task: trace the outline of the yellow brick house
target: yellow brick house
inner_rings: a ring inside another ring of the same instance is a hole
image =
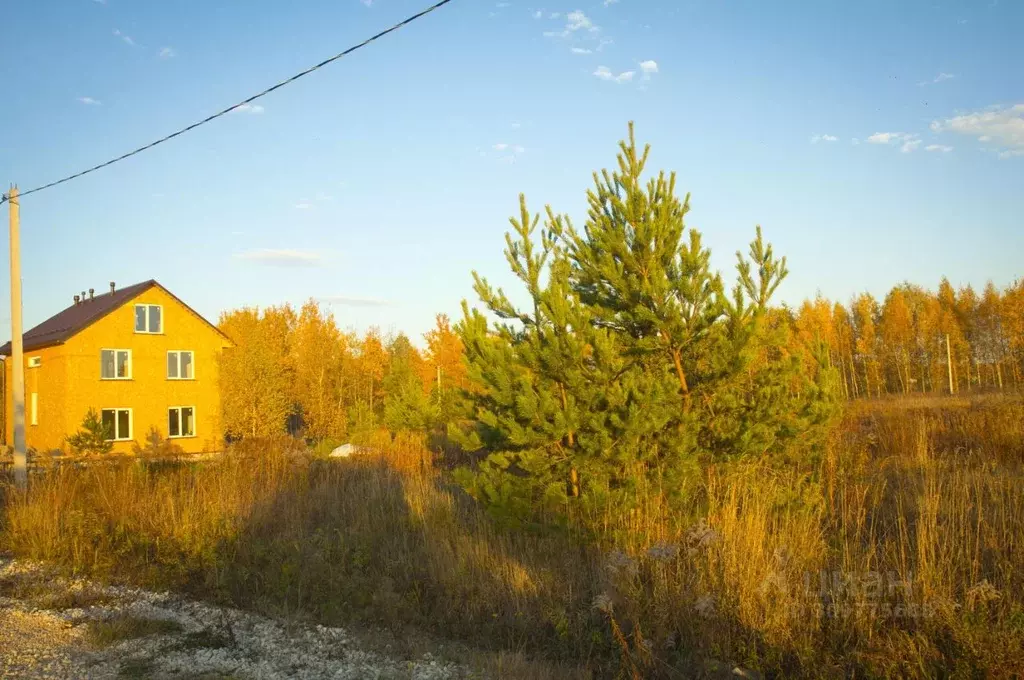
[[[154,280],[119,289],[111,282],[109,291],[96,295],[92,292],[74,296],[74,304],[24,334],[26,430],[27,447],[41,452],[65,448],[65,437],[78,431],[89,408],[96,409],[113,436],[115,452],[131,452],[133,442],[144,442],[152,428],[188,452],[214,451],[223,449],[217,357],[231,342],[213,325]],[[0,350],[5,357],[5,406],[6,442],[12,442],[11,343],[6,343]]]

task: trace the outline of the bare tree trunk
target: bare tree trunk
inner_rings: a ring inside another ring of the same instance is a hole
[[[841,370],[843,381],[843,390],[844,398],[848,400],[850,399],[850,394],[847,377],[846,371],[846,367],[844,358],[840,355]]]
[[[859,394],[856,371],[856,366],[853,355],[851,350],[849,355],[850,359],[850,377],[852,385],[852,393],[854,398],[858,398]]]

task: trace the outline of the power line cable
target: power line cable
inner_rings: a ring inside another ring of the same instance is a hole
[[[452,0],[440,0],[431,6],[372,36],[366,40],[312,66],[240,102],[145,145],[95,166],[41,186],[19,193],[18,198],[39,192],[78,178],[119,162],[152,148],[199,127],[269,94],[313,72],[338,60],[411,23],[448,4]],[[5,193],[0,196],[0,204],[9,200],[9,196]]]

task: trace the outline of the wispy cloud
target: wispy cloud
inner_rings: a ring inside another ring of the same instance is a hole
[[[649,80],[653,74],[658,73],[659,70],[657,62],[653,60],[646,60],[639,63],[639,65],[645,80]]]
[[[921,86],[938,83],[955,78],[954,74],[944,72],[940,72],[939,74],[929,81],[928,80],[919,82],[918,85]]]
[[[872,144],[889,144],[900,140],[909,135],[905,133],[899,132],[876,132],[868,137],[866,141]]]
[[[937,144],[930,144],[925,147],[925,151],[932,152],[938,152],[947,153],[952,151],[954,147],[950,146]]]
[[[233,256],[237,259],[265,265],[291,267],[308,267],[320,265],[324,259],[322,255],[314,252],[289,249],[256,249],[239,253]]]
[[[593,74],[595,76],[602,80],[619,83],[619,84],[631,81],[635,75],[635,71],[626,71],[616,75],[607,66],[599,66]]]
[[[582,10],[576,10],[567,14],[567,30],[574,31],[583,29],[591,31],[597,31],[599,30],[585,14]]]
[[[177,56],[177,52],[171,47],[163,47],[158,51],[158,56],[163,59],[173,58],[173,57]]]
[[[367,7],[372,7],[373,3],[374,5],[374,0],[360,0],[362,4],[363,4]]]
[[[832,135],[826,134],[815,134],[811,136],[810,141],[812,144],[816,144],[820,142],[834,142],[838,141],[838,137]]]
[[[541,10],[535,10],[532,15],[534,19],[541,19],[543,16],[543,11]]]
[[[233,108],[231,112],[254,114],[261,114],[265,111],[263,106],[258,104],[242,104]]]
[[[107,0],[93,0],[94,2],[98,4],[105,5],[107,4]]]
[[[319,302],[324,304],[354,307],[383,307],[393,305],[390,301],[374,297],[368,297],[345,295],[333,295],[318,298]]]
[[[619,2],[619,0],[604,0],[603,5],[605,7],[615,4]]]
[[[578,47],[574,47],[570,49],[572,53],[582,55],[589,54],[593,53],[591,49]]]
[[[893,132],[876,132],[868,137],[866,141],[871,144],[887,145],[894,144],[900,144],[900,151],[903,153],[909,153],[917,149],[923,143],[919,135],[915,133]]]
[[[496,151],[501,152],[508,151],[515,154],[520,154],[525,153],[526,149],[520,145],[501,142],[493,145],[492,148]]]
[[[122,33],[120,30],[115,28],[113,31],[114,35],[121,38],[121,40],[130,46],[136,46],[136,43],[132,37]]]
[[[997,144],[996,151],[1002,159],[1024,155],[1024,102],[1009,106],[996,106],[942,120],[933,121],[930,126],[931,131],[937,133],[951,132],[976,138],[979,142]]]
[[[102,105],[100,101],[91,97],[86,96],[82,97],[78,97],[76,100],[83,104],[93,106],[97,106]]]
[[[566,14],[566,24],[563,30],[559,31],[548,31],[543,34],[547,37],[555,37],[566,38],[577,32],[582,31],[593,33],[599,32],[600,28],[591,21],[582,10],[576,10]],[[560,17],[557,13],[550,15],[552,19]]]
[[[506,8],[510,6],[510,2],[499,2],[494,5],[498,8]]]
[[[906,140],[902,145],[900,149],[901,153],[909,153],[915,150],[922,144],[922,140],[916,138],[912,138]]]
[[[312,203],[305,199],[301,199],[295,203],[293,207],[299,210],[308,210],[313,207]]]

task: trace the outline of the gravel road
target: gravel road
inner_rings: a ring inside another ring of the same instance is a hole
[[[415,659],[393,658],[363,646],[343,629],[300,624],[285,624],[259,615],[195,601],[175,595],[119,586],[105,586],[79,579],[60,578],[41,564],[0,558],[0,677],[37,678],[334,678],[338,679],[405,678],[420,680],[470,677],[470,673],[462,666],[425,655]]]

